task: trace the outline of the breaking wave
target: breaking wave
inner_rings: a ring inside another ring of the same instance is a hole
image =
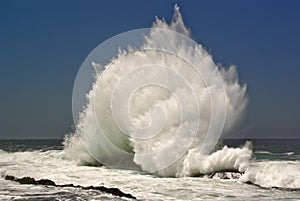
[[[246,92],[246,86],[240,86],[235,66],[225,68],[220,65],[215,64],[210,54],[200,45],[190,39],[190,31],[184,24],[178,6],[175,6],[173,19],[170,24],[157,18],[151,29],[145,31],[139,47],[128,46],[126,50],[119,47],[119,53],[107,63],[100,63],[97,54],[97,48],[90,54],[84,64],[95,67],[94,81],[86,97],[86,104],[80,113],[74,133],[66,137],[65,146],[68,157],[75,160],[80,164],[94,164],[99,163],[115,168],[136,168],[163,176],[185,176],[198,169],[192,165],[213,162],[212,167],[202,167],[198,171],[208,172],[210,168],[220,169],[221,160],[214,160],[224,154],[231,159],[223,168],[237,170],[243,166],[236,164],[250,159],[251,151],[246,148],[242,149],[233,149],[225,147],[216,153],[209,155],[214,149],[222,133],[226,134],[233,128],[241,117],[247,103]],[[114,40],[119,40],[118,35]],[[132,36],[130,32],[125,34]]]

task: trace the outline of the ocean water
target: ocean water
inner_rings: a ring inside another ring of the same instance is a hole
[[[157,17],[150,29],[133,30],[108,39],[91,52],[81,66],[74,85],[72,105],[75,123],[73,132],[66,135],[64,140],[0,140],[0,200],[129,200],[98,191],[67,187],[23,185],[5,179],[6,174],[19,178],[28,176],[37,179],[49,179],[60,185],[71,184],[85,186],[97,186],[116,187],[137,197],[138,200],[291,200],[300,200],[300,140],[220,140],[220,137],[231,133],[237,126],[245,111],[248,101],[246,84],[240,83],[236,66],[225,67],[214,62],[213,57],[203,46],[191,39],[191,31],[184,23],[179,7],[175,4],[173,17],[170,23]]]
[[[254,185],[246,184],[242,177],[238,179],[223,179],[216,177],[211,179],[206,177],[190,177],[170,178],[160,177],[140,171],[112,169],[105,167],[96,167],[79,165],[74,161],[65,158],[65,151],[61,140],[0,140],[0,200],[128,200],[92,190],[84,190],[72,188],[65,188],[29,185],[24,185],[3,179],[5,175],[12,175],[16,177],[23,177],[28,176],[38,179],[50,179],[59,184],[78,184],[83,186],[98,185],[103,185],[107,187],[116,187],[127,193],[131,193],[139,200],[300,200],[300,178],[300,140],[257,139],[251,140],[252,144],[253,155],[250,161],[249,170],[252,173],[248,176],[256,184],[267,188],[263,188]],[[247,140],[223,140],[221,144],[230,147],[241,147]],[[282,189],[276,189],[270,187],[282,187]],[[256,181],[250,175],[253,174]]]

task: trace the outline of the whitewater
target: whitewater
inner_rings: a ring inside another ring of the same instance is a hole
[[[172,20],[169,24],[163,19],[157,18],[150,29],[133,30],[116,36],[97,47],[85,60],[76,78],[73,94],[73,114],[75,122],[74,131],[66,135],[64,141],[0,141],[0,200],[37,200],[45,198],[49,200],[128,200],[107,194],[79,189],[27,185],[5,180],[6,175],[21,177],[29,176],[38,179],[50,179],[59,185],[70,184],[85,186],[100,185],[119,188],[123,191],[134,195],[139,200],[280,200],[288,199],[293,200],[300,200],[300,141],[294,141],[231,141],[222,140],[239,126],[248,102],[246,85],[240,83],[236,66],[225,67],[215,63],[211,54],[201,45],[191,39],[191,32],[184,23],[179,8],[176,4]]]
[[[248,167],[245,172],[239,177],[231,177],[227,179],[222,178],[221,175],[198,175],[194,174],[194,177],[160,177],[137,170],[128,170],[114,169],[103,166],[94,166],[78,165],[76,160],[69,160],[66,156],[66,151],[59,140],[54,142],[50,140],[36,141],[0,141],[0,146],[2,150],[0,153],[0,200],[129,200],[90,190],[90,191],[71,188],[63,188],[42,186],[24,185],[4,179],[5,175],[12,175],[19,178],[29,176],[38,179],[50,179],[56,183],[61,185],[68,184],[87,186],[92,186],[103,185],[107,187],[116,187],[127,193],[131,193],[139,200],[210,200],[300,200],[299,188],[300,184],[299,180],[300,176],[300,151],[299,149],[300,141],[292,140],[287,141],[281,140],[253,140],[253,159],[249,161]],[[210,159],[206,161],[207,165],[201,165],[201,171],[206,172],[212,172],[208,164],[211,164],[213,169],[217,167],[222,167],[216,164],[227,164],[222,161],[234,161],[236,160],[228,155],[223,159],[217,155],[224,152],[245,151],[249,152],[249,148],[238,147],[244,140],[231,141],[230,139],[223,142],[229,145],[221,151],[210,155]],[[289,145],[289,152],[293,150],[293,154],[285,154],[287,145]],[[250,181],[258,186],[246,184]],[[236,162],[236,168],[243,167]],[[234,164],[227,163],[230,169]],[[283,187],[283,189],[277,189],[271,187]],[[275,144],[279,149],[273,149]]]
[[[93,65],[95,69],[94,81],[91,89],[87,95],[86,105],[79,115],[74,134],[66,138],[66,148],[70,154],[70,158],[78,160],[81,164],[98,162],[104,165],[115,168],[130,169],[135,167],[162,176],[190,176],[190,171],[195,171],[195,166],[201,165],[215,147],[222,134],[226,135],[237,123],[241,117],[247,103],[246,92],[246,85],[240,86],[235,65],[227,68],[215,64],[210,54],[200,45],[189,38],[190,32],[185,26],[178,7],[175,6],[172,22],[168,24],[163,20],[157,18],[150,30],[138,30],[125,33],[126,38],[121,35],[113,39],[123,41],[133,35],[144,34],[139,47],[128,46],[126,50],[119,48],[119,53],[107,64],[99,64],[97,48],[93,51],[92,56],[88,57],[81,68],[85,68],[85,62],[89,66]],[[251,151],[245,154],[236,153],[236,159],[242,162],[250,159]],[[75,84],[74,93],[78,92]],[[80,79],[80,72],[76,80]],[[74,97],[73,102],[78,101]]]

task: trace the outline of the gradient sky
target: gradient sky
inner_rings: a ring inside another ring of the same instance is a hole
[[[300,1],[196,1],[163,1],[159,0],[143,1],[95,1],[29,0],[24,1],[4,0],[0,2],[0,90],[1,94],[0,105],[0,139],[21,138],[62,138],[66,132],[70,131],[73,123],[71,106],[72,100],[72,90],[77,72],[85,58],[94,48],[107,39],[117,34],[134,29],[150,27],[155,16],[162,17],[169,21],[172,16],[174,4],[178,3],[186,25],[191,29],[193,39],[200,43],[212,54],[215,61],[226,66],[233,64],[237,65],[241,82],[247,84],[250,101],[246,114],[244,125],[232,135],[233,137],[254,138],[258,137],[262,138],[271,137],[300,138],[300,54]]]

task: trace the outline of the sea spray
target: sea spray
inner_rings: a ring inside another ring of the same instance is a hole
[[[247,103],[246,92],[246,86],[240,86],[235,65],[227,68],[215,64],[210,54],[200,45],[189,38],[190,32],[184,24],[178,6],[175,6],[172,22],[168,24],[157,17],[151,29],[131,31],[112,38],[116,41],[122,41],[126,35],[128,41],[132,40],[133,36],[142,35],[142,39],[136,38],[136,45],[127,44],[126,48],[118,48],[118,55],[110,58],[107,63],[103,63],[97,54],[97,48],[91,53],[82,66],[92,66],[96,69],[92,86],[86,97],[86,104],[78,116],[74,133],[68,136],[65,145],[66,157],[76,160],[80,164],[93,163],[98,162],[113,168],[123,168],[128,169],[139,168],[147,172],[156,173],[162,176],[191,176],[195,170],[204,173],[220,169],[221,164],[208,163],[211,159],[222,158],[222,154],[232,156],[226,161],[216,160],[224,163],[226,169],[242,170],[251,156],[251,152],[247,147],[239,149],[233,149],[225,147],[220,151],[210,155],[222,134],[225,135],[234,126],[241,117]],[[203,163],[211,164],[212,166],[200,170]],[[75,84],[75,98],[77,88]]]
[[[197,148],[191,149],[189,151],[183,162],[183,166],[182,170],[178,176],[194,176],[208,174],[216,172],[234,172],[236,171],[242,173],[246,171],[249,166],[250,160],[252,156],[251,142],[247,142],[244,146],[240,148],[232,148],[225,146],[220,150],[216,151],[209,155],[201,156],[199,151]]]
[[[245,182],[250,182],[261,187],[270,188],[274,187],[286,189],[300,189],[300,161],[264,161],[262,162],[258,162],[252,163],[247,169],[240,179],[240,181]]]

